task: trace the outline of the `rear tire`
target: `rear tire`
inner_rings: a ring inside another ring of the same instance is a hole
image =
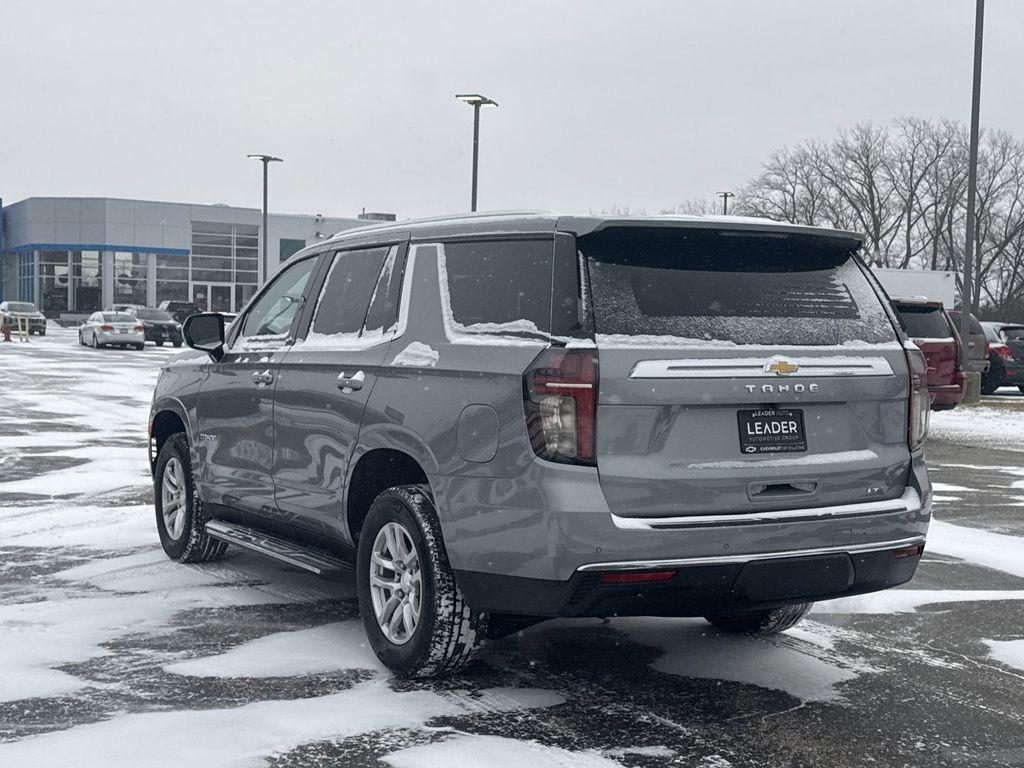
[[[182,341],[178,340],[173,342],[173,347],[178,348],[182,347]]]
[[[370,646],[383,664],[402,677],[428,678],[452,674],[468,663],[486,633],[486,617],[467,606],[457,586],[448,560],[434,506],[427,489],[410,485],[391,488],[375,497],[360,532],[357,560],[357,588],[360,611]],[[398,544],[389,544],[388,533],[400,537]],[[385,635],[386,630],[397,636],[393,639]],[[374,585],[371,590],[371,568],[374,575]],[[396,567],[390,568],[381,563],[394,563]],[[388,618],[399,617],[394,625]]]
[[[227,545],[208,536],[205,531],[206,518],[204,509],[193,483],[189,446],[184,433],[176,433],[167,438],[159,453],[154,474],[156,517],[157,527],[162,547],[170,559],[186,563],[201,563],[216,560],[223,556]]]
[[[134,345],[134,348],[138,351],[142,351],[144,348],[144,343],[139,343]]]
[[[156,342],[155,340],[155,345],[158,347],[162,347],[164,343],[162,340],[157,340]]]
[[[980,392],[984,395],[993,395],[998,388],[998,383],[993,380],[989,375],[983,375]]]
[[[789,605],[769,610],[708,616],[704,618],[720,630],[735,634],[758,635],[769,635],[776,634],[791,628],[803,619],[813,606],[813,602]]]
[[[1024,394],[1024,385],[1019,385],[1018,388],[1021,393]]]

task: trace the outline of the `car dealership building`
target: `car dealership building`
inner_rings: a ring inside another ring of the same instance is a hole
[[[0,273],[0,298],[35,302],[48,318],[86,314],[114,303],[132,303],[153,306],[164,300],[192,300],[205,310],[238,312],[266,277],[260,256],[262,211],[255,208],[105,198],[33,197],[2,207],[2,269]],[[300,249],[337,232],[368,223],[360,218],[331,218],[318,215],[269,214],[267,268],[268,275]]]

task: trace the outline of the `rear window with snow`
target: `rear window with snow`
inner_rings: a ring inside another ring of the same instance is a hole
[[[546,335],[550,327],[553,243],[549,241],[511,240],[444,244],[439,260],[443,276],[442,291],[444,295],[448,324],[460,333],[514,336],[528,338]]]
[[[848,343],[881,343],[895,340],[895,331],[877,297],[848,249],[831,238],[787,234],[674,229],[616,228],[580,238],[579,247],[587,260],[598,341],[619,342],[785,345],[834,345]]]
[[[937,307],[906,305],[897,305],[896,308],[903,324],[907,335],[912,338],[927,339],[943,339],[952,337],[952,333],[942,310]]]
[[[1003,337],[1009,340],[1020,340],[1024,339],[1024,326],[1006,326],[1001,329]]]

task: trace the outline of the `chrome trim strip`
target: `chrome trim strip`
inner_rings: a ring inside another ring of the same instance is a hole
[[[837,546],[808,549],[738,555],[712,556],[659,560],[629,561],[585,564],[577,568],[577,572],[636,570],[649,570],[668,569],[696,565],[730,564],[805,556],[842,553],[853,554],[902,548],[926,543],[925,536],[917,536],[909,538],[864,544]]]
[[[617,528],[625,530],[662,530],[725,524],[744,525],[765,522],[786,521],[857,516],[872,514],[916,511],[922,508],[921,498],[915,489],[908,487],[899,499],[812,508],[746,512],[727,514],[698,515],[656,518],[652,517],[630,518],[612,515],[613,522]]]
[[[797,371],[784,375],[765,373],[765,366],[772,358],[758,357],[669,359],[665,360],[646,360],[638,362],[631,371],[630,378],[639,379],[678,378],[768,378],[774,380],[807,377],[888,376],[893,374],[892,366],[885,357],[830,356],[826,357],[786,357],[786,360],[796,363],[799,367]]]

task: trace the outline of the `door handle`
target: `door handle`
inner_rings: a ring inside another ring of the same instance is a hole
[[[338,376],[336,385],[344,393],[349,393],[361,389],[365,380],[365,374],[361,369],[350,376],[343,372]]]
[[[267,385],[272,384],[274,376],[269,369],[262,372],[255,372],[251,375],[251,379],[255,384],[260,385],[260,384]]]

